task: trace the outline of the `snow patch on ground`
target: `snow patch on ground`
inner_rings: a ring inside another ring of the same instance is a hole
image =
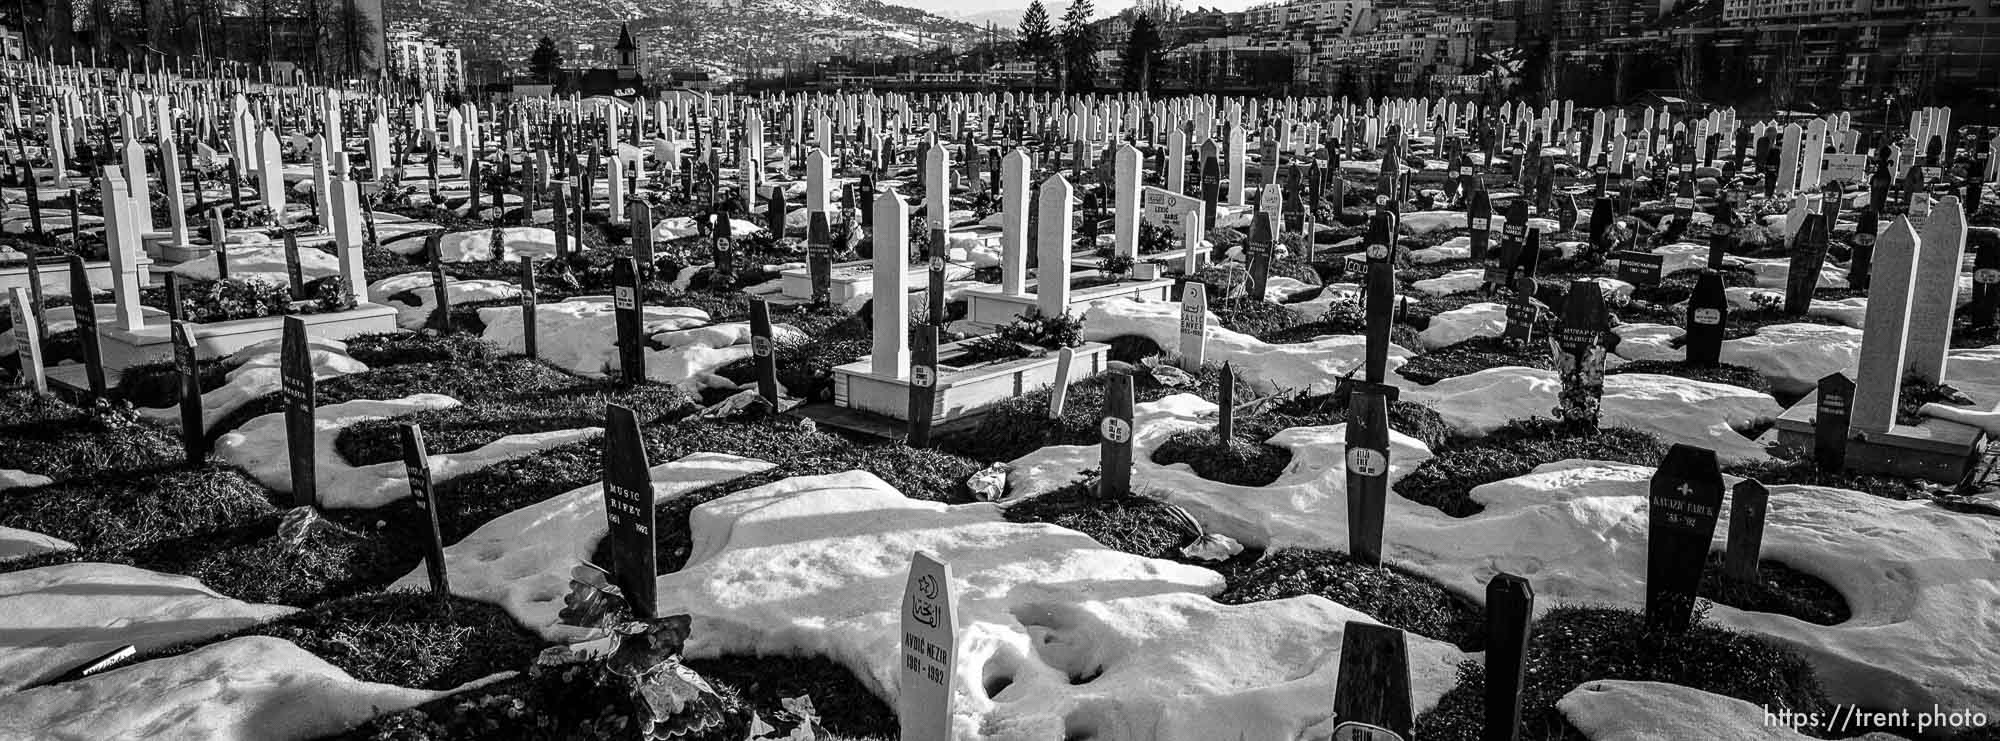
[[[2000,518],[1956,514],[1923,501],[1900,501],[1829,487],[1774,485],[1771,489],[1762,556],[1826,580],[1847,599],[1854,617],[1837,626],[1821,626],[1770,613],[1750,613],[1715,604],[1708,617],[1721,626],[1770,637],[1807,657],[1834,701],[1871,707],[1962,708],[2000,714],[2000,686],[1993,682],[1993,667],[2000,666],[2000,645],[1991,641],[1994,604],[2000,604],[2000,573],[1992,569],[2000,536]],[[1596,603],[1643,607],[1648,484],[1653,468],[1601,462],[1566,461],[1538,467],[1533,473],[1474,488],[1471,494],[1486,510],[1458,521],[1434,513],[1399,524],[1402,508],[1391,506],[1389,558],[1476,598],[1496,570],[1532,579],[1541,609],[1560,603]],[[1718,525],[1712,549],[1724,548],[1727,527]]]
[[[1418,334],[1419,343],[1428,351],[1435,351],[1464,341],[1481,337],[1499,337],[1504,333],[1506,322],[1506,306],[1491,302],[1477,302],[1434,315],[1425,330]]]
[[[1774,392],[1782,394],[1802,394],[1816,387],[1818,380],[1828,374],[1855,366],[1862,343],[1862,331],[1851,327],[1801,323],[1788,323],[1763,326],[1753,336],[1722,341],[1719,359],[1723,363],[1745,366],[1759,371],[1770,383]]]
[[[316,461],[316,481],[320,506],[331,509],[380,507],[409,496],[402,460],[352,467],[337,451],[334,444],[341,430],[356,423],[460,406],[457,400],[438,394],[419,394],[394,400],[358,400],[316,407],[313,457]],[[284,412],[276,412],[256,417],[216,440],[216,454],[224,461],[239,466],[265,486],[282,493],[292,492]],[[600,435],[601,428],[584,428],[504,436],[481,448],[461,453],[435,454],[429,457],[434,483],[441,483],[490,465]]]
[[[1439,297],[1474,291],[1480,289],[1485,283],[1484,278],[1485,272],[1483,268],[1468,268],[1449,272],[1436,278],[1419,280],[1412,283],[1411,288],[1428,296]]]
[[[499,604],[518,621],[551,641],[573,635],[573,629],[557,625],[557,612],[562,608],[572,568],[579,562],[589,560],[596,545],[608,531],[601,484],[592,484],[535,503],[491,520],[444,551],[454,595]],[[717,453],[697,453],[651,468],[655,502],[667,501],[693,491],[772,469],[773,463]],[[421,564],[391,587],[429,589],[428,572]]]
[[[80,664],[128,644],[142,652],[228,633],[295,612],[295,608],[242,602],[216,593],[194,578],[105,563],[72,563],[0,574],[0,643],[0,693],[12,692],[55,677]],[[0,703],[23,697],[0,694]],[[23,718],[0,709],[0,718]],[[99,732],[88,737],[107,738],[115,734]]]
[[[1060,738],[1079,730],[1104,741],[1312,737],[1330,732],[1329,702],[1337,675],[1339,636],[1346,622],[1368,617],[1315,596],[1225,607],[1207,598],[1223,587],[1220,575],[1206,569],[1126,554],[1103,547],[1084,535],[1055,526],[1008,523],[994,503],[951,505],[908,499],[871,474],[857,472],[793,478],[707,502],[691,512],[692,550],[687,567],[659,579],[662,611],[696,616],[688,656],[801,653],[824,655],[850,668],[879,697],[894,698],[899,677],[899,608],[911,554],[926,551],[953,566],[960,603],[954,737],[1021,740]],[[1456,682],[1455,663],[1465,657],[1453,647],[1411,634],[1408,646],[1417,708],[1425,709]],[[985,692],[998,679],[1010,680],[994,697]]]
[[[203,429],[212,431],[216,424],[227,418],[244,405],[282,390],[281,341],[274,339],[243,348],[223,362],[238,366],[227,372],[225,384],[202,394]],[[366,371],[370,368],[345,354],[345,344],[340,341],[314,337],[310,338],[308,355],[316,380],[323,380]],[[142,416],[164,424],[178,425],[179,407],[175,405],[161,408],[143,408],[138,411]]]
[[[1269,438],[1269,444],[1292,451],[1292,461],[1276,481],[1264,486],[1232,485],[1201,478],[1185,463],[1163,465],[1152,462],[1153,452],[1176,432],[1214,427],[1215,405],[1192,394],[1177,394],[1137,406],[1134,418],[1134,489],[1185,508],[1209,529],[1261,547],[1278,548],[1293,546],[1346,549],[1346,529],[1326,527],[1328,522],[1345,521],[1345,425],[1289,428]],[[1009,503],[1058,490],[1077,478],[1078,472],[1100,465],[1099,446],[1048,446],[1011,462]],[[1391,430],[1388,481],[1397,481],[1431,458],[1430,450],[1420,441]],[[1259,506],[1243,506],[1248,501],[1261,502]]]
[[[1811,738],[1782,725],[1770,723],[1764,706],[1683,686],[1665,683],[1615,680],[1589,681],[1563,696],[1556,705],[1568,721],[1592,741],[1681,741],[1699,738],[1725,738],[1746,741],[1791,741]],[[1896,739],[1886,734],[1872,734],[1862,739]]]
[[[407,330],[423,329],[427,324],[436,308],[436,296],[434,276],[430,271],[414,271],[378,280],[368,287],[369,301],[397,309],[398,326]],[[488,279],[448,279],[446,285],[449,302],[453,305],[490,301],[519,299],[522,292],[518,285],[504,280]],[[418,303],[413,305],[402,300],[390,301],[391,297],[406,293]]]
[[[1680,442],[1712,448],[1726,461],[1762,460],[1768,456],[1759,445],[1734,432],[1775,419],[1783,410],[1772,397],[1749,389],[1658,374],[1628,373],[1605,376],[1600,423],[1603,427],[1626,427],[1654,434],[1669,443]],[[1561,385],[1553,371],[1517,366],[1505,366],[1441,380],[1429,386],[1406,388],[1402,399],[1433,408],[1459,434],[1475,437],[1485,436],[1512,420],[1553,416]]]
[[[1233,361],[1245,379],[1262,393],[1283,389],[1314,389],[1330,391],[1336,378],[1361,366],[1365,353],[1364,335],[1338,335],[1322,337],[1305,343],[1273,344],[1222,327],[1213,313],[1207,315],[1206,359],[1210,362]],[[1147,337],[1171,353],[1179,350],[1179,303],[1120,299],[1093,302],[1083,316],[1083,340],[1101,342],[1128,335]],[[1391,343],[1386,368],[1390,373],[1407,361],[1413,353]]]
[[[502,259],[514,263],[524,256],[539,260],[555,256],[555,232],[550,228],[518,226],[502,228]],[[455,263],[494,260],[491,229],[451,233],[443,236],[439,242],[441,261]]]
[[[404,710],[449,695],[454,691],[428,691],[360,681],[283,638],[254,636],[233,639],[177,656],[149,661],[68,683],[0,697],[0,716],[7,719],[4,730],[23,734],[22,738],[102,739],[117,738],[206,739],[213,741],[286,741],[324,737],[345,731],[377,716]]]
[[[234,279],[254,279],[267,282],[290,284],[284,247],[266,244],[228,247],[229,276]],[[338,260],[333,254],[303,245],[298,249],[302,276],[308,282],[340,274]],[[173,272],[185,279],[215,280],[218,273],[215,259],[211,257],[186,261],[173,267]]]

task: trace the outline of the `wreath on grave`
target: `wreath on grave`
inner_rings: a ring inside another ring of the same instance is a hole
[[[963,362],[995,362],[1044,354],[1049,351],[1079,346],[1082,342],[1082,319],[1066,312],[1058,316],[1031,316],[1020,313],[1012,323],[999,325],[994,332],[968,341]]]
[[[1138,237],[1138,252],[1142,255],[1158,254],[1174,250],[1179,245],[1174,232],[1163,226],[1142,219],[1139,224]]]
[[[234,230],[239,229],[261,228],[276,226],[277,222],[276,212],[269,206],[260,205],[248,208],[236,208],[225,212],[224,223],[226,228]]]
[[[606,571],[584,562],[572,570],[569,592],[557,617],[562,624],[585,629],[591,638],[579,644],[552,647],[539,654],[529,676],[539,683],[561,686],[592,701],[554,707],[582,710],[583,716],[555,719],[560,726],[592,738],[670,739],[723,738],[727,727],[747,725],[738,713],[731,713],[707,680],[681,663],[680,655],[691,630],[691,616],[683,614],[651,619],[637,615]]]

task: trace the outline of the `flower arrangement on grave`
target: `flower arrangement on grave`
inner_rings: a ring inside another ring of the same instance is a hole
[[[1326,312],[1318,320],[1323,324],[1340,331],[1352,333],[1359,333],[1365,331],[1367,324],[1366,310],[1356,298],[1342,297],[1329,301]]]
[[[272,227],[277,225],[277,214],[270,206],[259,205],[254,207],[233,209],[225,213],[225,227],[232,230],[254,228]]]
[[[82,214],[103,216],[103,195],[100,178],[91,178],[84,187],[73,189],[69,195],[55,199],[60,206],[73,206]]]
[[[1956,406],[1969,406],[1975,403],[1973,399],[1949,384],[1928,382],[1909,375],[1903,381],[1898,399],[1897,424],[1912,425],[1919,423],[1924,418],[1918,411],[1925,406],[1932,403]]]
[[[1138,254],[1145,255],[1164,253],[1174,250],[1179,245],[1174,233],[1165,227],[1144,219],[1139,221],[1138,238]]]
[[[722,737],[726,727],[744,723],[728,711],[722,698],[705,679],[681,663],[680,655],[691,630],[691,617],[684,614],[651,619],[637,615],[605,571],[584,562],[571,571],[570,590],[557,617],[562,624],[585,629],[590,639],[582,643],[545,649],[528,671],[534,681],[567,686],[592,701],[565,705],[587,714],[561,726],[584,737],[655,740]]]
[[[191,323],[209,323],[239,319],[285,315],[292,298],[288,286],[278,282],[250,279],[230,278],[189,286],[183,293],[182,315]]]
[[[999,195],[990,190],[981,190],[972,194],[969,199],[968,207],[972,212],[976,220],[983,220],[993,214],[1002,210],[1002,203]]]
[[[1121,280],[1129,274],[1137,262],[1135,257],[1119,254],[1110,246],[1099,248],[1098,253],[1100,260],[1098,268],[1102,274],[1114,280]]]
[[[188,321],[199,324],[292,314],[309,314],[330,313],[354,308],[357,300],[344,289],[337,275],[306,283],[306,296],[294,298],[289,286],[282,282],[249,278],[234,278],[196,283],[187,287],[182,294],[182,312]]]
[[[1015,321],[1000,325],[992,333],[975,338],[966,343],[966,349],[961,360],[967,362],[995,362],[1044,354],[1049,351],[1081,345],[1082,319],[1068,312],[1058,316],[1039,316],[1017,315]]]
[[[1557,405],[1552,411],[1555,418],[1563,424],[1586,429],[1595,429],[1598,423],[1603,386],[1604,364],[1608,349],[1604,342],[1591,343],[1580,355],[1571,356],[1563,352],[1558,333],[1550,333],[1547,342],[1556,372],[1561,383]]]
[[[66,235],[67,239],[57,239],[58,245],[64,247],[68,253],[82,256],[87,261],[101,261],[110,259],[105,233],[101,230],[95,233],[79,232],[73,231]]]

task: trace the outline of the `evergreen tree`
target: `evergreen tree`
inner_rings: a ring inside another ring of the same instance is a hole
[[[1018,31],[1017,50],[1020,57],[1034,63],[1037,83],[1052,70],[1055,62],[1056,41],[1047,12],[1041,0],[1033,0],[1023,15]]]
[[[1149,14],[1138,14],[1133,22],[1122,58],[1122,87],[1127,91],[1148,92],[1154,89],[1159,79],[1164,58],[1164,44],[1157,27]]]
[[[562,54],[551,37],[543,36],[533,52],[530,61],[530,73],[538,80],[545,83],[554,83],[563,63]]]
[[[1090,0],[1073,0],[1063,15],[1060,36],[1067,91],[1072,92],[1089,92],[1093,87],[1093,80],[1096,71],[1095,56],[1098,41],[1096,30],[1091,24],[1091,16],[1095,13]]]

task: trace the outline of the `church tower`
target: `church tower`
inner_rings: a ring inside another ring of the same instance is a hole
[[[619,40],[614,48],[616,53],[616,67],[622,70],[636,71],[639,67],[639,50],[629,30],[629,24],[621,24],[621,30]]]

